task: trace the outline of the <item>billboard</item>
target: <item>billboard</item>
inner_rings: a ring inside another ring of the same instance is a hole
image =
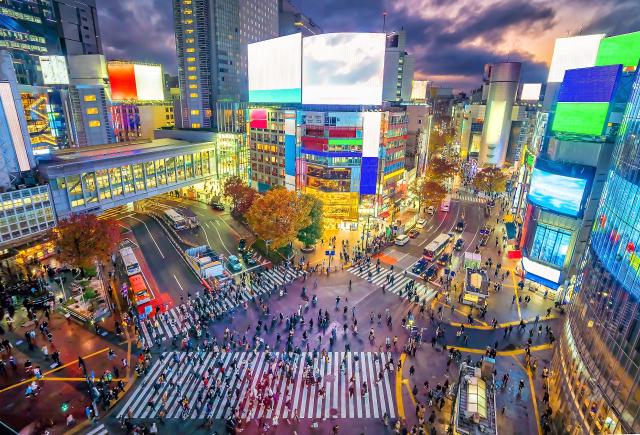
[[[540,99],[542,84],[540,83],[524,83],[521,91],[520,100],[525,101],[537,101]]]
[[[607,65],[620,64],[627,68],[635,70],[640,60],[640,31],[621,35],[613,36],[602,39],[599,48],[595,65]]]
[[[539,168],[534,168],[530,185],[528,198],[529,202],[537,205],[542,208],[558,212],[558,213],[570,216],[577,216],[581,213],[581,208],[588,180],[584,178],[577,178],[548,172]]]
[[[547,81],[550,83],[554,82],[558,83],[563,81],[565,71],[571,69],[595,66],[601,40],[606,35],[602,34],[589,35],[561,38],[556,39]]]
[[[568,70],[565,73],[563,81],[557,98],[558,102],[609,102],[613,99],[615,88],[621,73],[621,65],[610,65],[608,66],[601,66]]]
[[[423,80],[412,80],[411,100],[425,100],[426,98],[429,81]]]
[[[522,262],[523,269],[527,272],[553,282],[554,283],[559,283],[561,274],[561,271],[542,264],[531,260],[529,258],[523,257]]]
[[[111,89],[112,100],[117,101],[159,101],[164,100],[164,89],[162,73],[162,68],[160,65],[146,64],[140,64],[124,62],[108,62],[107,67]]]
[[[249,102],[272,103],[300,103],[302,96],[301,86],[302,78],[302,37],[300,33],[248,44],[248,74]]]
[[[69,76],[66,61],[64,56],[39,56],[40,65],[43,77],[43,81],[45,85],[50,85],[69,84]]]
[[[382,101],[385,47],[386,35],[382,33],[335,33],[310,36],[303,39],[302,74],[302,104],[380,105]]]
[[[574,103],[558,102],[556,108],[551,131],[555,132],[579,134],[598,136],[602,135],[606,126],[607,119],[609,111],[609,103]]]

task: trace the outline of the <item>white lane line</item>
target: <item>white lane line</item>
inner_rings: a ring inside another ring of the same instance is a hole
[[[146,224],[147,223],[133,216],[130,216],[131,218],[140,222],[144,225],[151,238],[159,252],[163,260],[165,257],[161,250],[160,250],[159,246],[156,241],[153,235]]]
[[[226,246],[220,234],[220,233],[215,225],[214,224],[214,228],[224,248],[229,254],[230,255],[234,255]]]
[[[175,280],[180,288],[183,293],[184,291],[184,289],[180,282],[177,278],[175,274],[173,274],[173,276]]]

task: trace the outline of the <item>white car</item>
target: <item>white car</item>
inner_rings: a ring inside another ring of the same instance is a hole
[[[426,224],[426,220],[424,219],[418,219],[416,223],[416,228],[421,229],[423,229],[424,228]]]
[[[408,243],[409,243],[410,239],[408,235],[404,234],[403,234],[396,236],[395,243],[397,245],[402,246]]]
[[[429,208],[428,206],[427,213],[430,215],[434,215],[435,211],[435,208],[432,206],[430,206]]]

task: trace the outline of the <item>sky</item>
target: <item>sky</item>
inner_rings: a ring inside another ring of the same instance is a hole
[[[296,5],[326,32],[360,31],[377,32],[383,29],[383,12],[387,12],[386,31],[404,29],[407,33],[408,52],[416,57],[415,79],[429,79],[439,85],[468,90],[478,86],[484,63],[508,60],[523,62],[522,81],[531,82],[545,81],[555,38],[580,34],[601,33],[612,35],[640,30],[639,0],[292,0]],[[175,39],[173,33],[172,0],[110,0],[98,2],[98,13],[104,51],[108,59],[127,59],[162,63],[168,72],[176,74]]]

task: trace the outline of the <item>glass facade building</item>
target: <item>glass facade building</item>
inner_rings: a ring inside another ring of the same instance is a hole
[[[0,194],[0,246],[4,248],[25,242],[29,237],[40,235],[56,225],[56,218],[48,184],[4,193]]]
[[[588,248],[576,286],[576,295],[568,313],[558,348],[553,361],[553,386],[560,399],[556,407],[562,433],[640,433],[640,273],[640,259],[637,252],[640,247],[640,132],[640,79],[636,77],[617,139],[612,166],[601,197]]]

